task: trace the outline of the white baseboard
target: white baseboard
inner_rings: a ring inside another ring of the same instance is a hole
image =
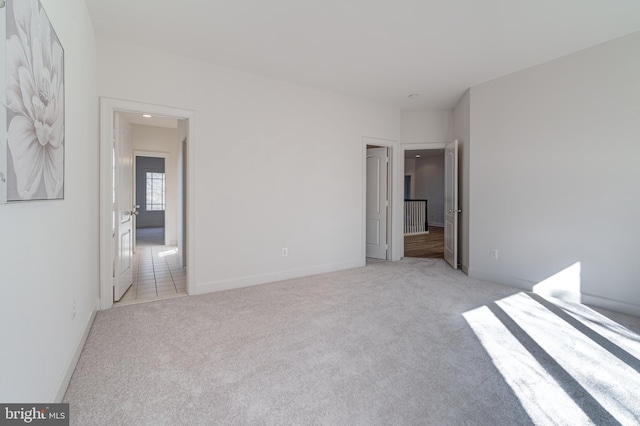
[[[626,314],[640,317],[640,306],[625,302],[610,299],[585,293],[580,293],[580,299],[582,304],[590,305]],[[533,287],[537,283],[523,279],[479,271],[474,269],[469,271],[467,275],[471,277],[529,291],[532,291]]]
[[[637,305],[601,297],[582,293],[582,303],[585,304],[606,309],[613,311],[635,316],[640,317],[640,306]]]
[[[220,280],[203,283],[196,285],[194,294],[201,294],[252,286],[290,279],[349,269],[351,269],[365,266],[366,261],[362,260],[341,264],[324,265],[307,268],[283,271],[274,273],[234,278],[226,280]]]
[[[58,403],[62,402],[73,373],[74,372],[78,361],[87,339],[95,318],[100,306],[100,302],[99,298],[96,302],[95,308],[93,309],[85,326],[85,328],[79,340],[72,358],[71,359],[68,364],[65,372],[58,387],[58,391],[53,402]]]
[[[467,274],[469,277],[491,282],[500,284],[525,290],[527,291],[531,291],[536,283],[531,281],[519,278],[496,274],[491,273],[475,269],[471,269],[467,268]]]

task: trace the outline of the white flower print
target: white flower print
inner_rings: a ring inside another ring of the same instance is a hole
[[[64,112],[63,51],[59,42],[52,37],[52,29],[45,12],[41,8],[37,0],[21,0],[13,2],[13,16],[15,24],[15,33],[11,33],[7,43],[7,108],[17,114],[12,117],[7,130],[7,143],[12,156],[18,192],[21,199],[31,199],[43,182],[48,199],[59,197],[63,186],[64,165]]]

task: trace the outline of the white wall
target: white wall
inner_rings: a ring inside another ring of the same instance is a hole
[[[458,259],[464,272],[468,271],[469,263],[469,216],[470,212],[469,197],[469,181],[470,159],[469,153],[471,128],[470,127],[470,91],[468,90],[455,107],[453,113],[453,139],[458,139],[459,169],[459,208],[462,212],[459,214],[458,231]]]
[[[452,132],[452,111],[448,110],[405,110],[401,112],[401,143],[406,144],[438,143],[450,141]]]
[[[0,269],[1,273],[0,322],[2,326],[2,348],[0,352],[0,402],[54,402],[59,390],[65,386],[76,349],[97,306],[98,290],[98,192],[98,163],[96,75],[94,33],[84,0],[41,0],[64,49],[65,57],[65,199],[60,201],[38,201],[0,205]],[[76,299],[76,317],[72,317],[72,299]]]
[[[177,190],[178,180],[178,157],[179,145],[177,133],[177,129],[142,125],[136,124],[132,124],[132,139],[134,151],[155,152],[159,152],[169,154],[165,159],[165,188],[166,194],[165,227],[165,239],[169,245],[177,245],[178,238],[177,233],[178,218],[177,214],[178,202],[177,198],[178,194]],[[137,152],[139,155],[144,153]]]
[[[421,157],[415,160],[415,199],[428,199],[428,225],[444,227],[444,151],[441,155]]]
[[[640,275],[640,226],[638,222],[640,207],[640,125],[640,32],[471,88],[471,99],[470,250],[469,275],[524,287],[528,287],[580,261],[581,266],[581,284],[584,301],[640,315],[640,293],[638,282]],[[492,248],[499,248],[499,260],[492,260],[489,255]]]
[[[246,73],[239,72],[184,58],[105,39],[98,39],[98,95],[196,110],[195,134],[188,137],[195,145],[195,172],[194,253],[195,265],[190,265],[198,292],[217,290],[270,281],[286,277],[363,265],[363,197],[364,155],[363,136],[398,140],[400,135],[400,112],[395,109]],[[281,247],[289,248],[289,257],[281,257]]]

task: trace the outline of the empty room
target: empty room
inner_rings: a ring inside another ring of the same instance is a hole
[[[45,413],[74,425],[156,425],[267,424],[271,425],[640,424],[640,190],[640,3],[625,0],[512,2],[463,0],[306,2],[295,1],[8,0],[0,2],[4,36],[0,163],[0,327],[0,423],[40,422]]]

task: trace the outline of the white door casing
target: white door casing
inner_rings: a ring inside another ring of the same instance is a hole
[[[387,260],[387,238],[388,182],[388,148],[367,148],[366,167],[366,256],[373,258]]]
[[[135,209],[133,195],[133,153],[131,135],[121,124],[120,113],[116,113],[114,120],[115,154],[116,158],[115,167],[116,185],[114,210],[115,214],[115,239],[114,286],[113,298],[116,302],[122,297],[133,281],[133,265],[134,223]]]
[[[100,297],[99,304],[101,309],[110,309],[113,305],[114,266],[116,259],[113,207],[113,190],[114,183],[113,174],[114,124],[115,112],[119,111],[151,114],[185,119],[190,139],[186,142],[184,196],[184,219],[185,263],[189,265],[187,269],[187,294],[194,294],[199,292],[195,282],[197,263],[193,255],[197,240],[195,233],[194,196],[196,192],[196,186],[194,168],[196,153],[196,111],[120,99],[101,97],[100,102]]]
[[[458,139],[446,144],[445,149],[445,235],[444,240],[445,251],[444,255],[447,262],[456,270],[458,266],[457,252],[458,246],[458,216],[460,212],[458,205]]]

